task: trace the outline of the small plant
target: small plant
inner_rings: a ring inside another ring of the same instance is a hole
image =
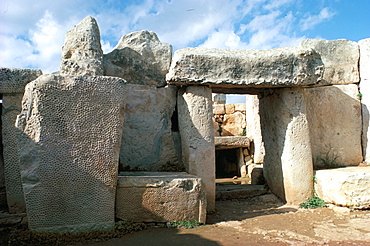
[[[178,221],[170,222],[170,227],[173,228],[184,228],[189,229],[194,228],[198,226],[199,226],[199,222],[196,220],[181,220],[183,221]]]
[[[326,207],[326,202],[317,196],[315,192],[314,193],[314,194],[310,199],[305,202],[300,204],[300,208],[311,209],[317,208],[320,207]]]
[[[362,93],[359,93],[357,96],[358,100],[362,100],[362,95],[363,97]]]
[[[316,157],[315,163],[318,168],[323,169],[329,169],[345,167],[345,165],[343,165],[337,162],[337,158],[338,160],[339,156],[330,155],[330,151],[328,151],[323,157],[321,156]]]
[[[219,136],[222,136],[222,130],[223,132],[222,123],[218,123],[219,127],[217,130],[217,131],[219,134]]]

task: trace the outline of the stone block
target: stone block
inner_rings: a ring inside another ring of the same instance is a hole
[[[104,60],[105,76],[116,76],[124,79],[129,83],[151,85],[162,87],[166,85],[165,77],[168,72],[172,56],[172,46],[169,44],[161,42],[155,33],[150,31],[139,31],[122,36],[117,45],[112,52],[104,56]]]
[[[361,104],[358,98],[358,87],[354,84],[339,85],[311,88],[305,88],[304,94],[306,105],[307,118],[309,124],[311,147],[315,168],[322,168],[324,164],[321,158],[327,159],[329,161],[335,160],[338,164],[347,165],[357,165],[362,161],[361,130],[362,119],[361,118]]]
[[[216,115],[224,114],[226,113],[225,109],[225,105],[223,104],[214,104],[213,107],[213,114]]]
[[[68,232],[76,232],[94,230],[110,230],[114,228],[115,219],[114,214],[119,152],[121,143],[124,106],[124,80],[112,77],[92,76],[44,75],[27,85],[23,100],[22,112],[17,119],[16,125],[18,129],[17,135],[20,160],[21,177],[26,203],[29,229],[33,231]]]
[[[182,153],[182,158],[188,172],[199,177],[203,180],[207,197],[207,211],[213,211],[215,208],[215,159],[214,130],[212,126],[212,93],[211,89],[205,86],[191,86],[186,88],[181,88],[178,92],[178,100],[177,100],[179,120],[179,128],[181,137]]]
[[[232,86],[244,87],[246,86],[261,87],[265,86],[278,87],[284,86],[287,87],[316,85],[321,79],[323,71],[323,64],[319,55],[311,49],[305,50],[299,47],[293,47],[289,48],[284,48],[268,50],[229,50],[217,49],[195,48],[188,48],[177,50],[174,55],[169,72],[167,75],[167,81],[172,84],[209,84],[214,86],[228,88]]]
[[[224,120],[222,126],[223,131],[222,132],[222,136],[243,136],[244,132],[243,127],[245,128],[245,116],[243,113],[239,112],[236,112],[232,114],[227,114],[224,116]]]
[[[315,176],[316,180],[315,189],[319,197],[328,203],[333,203],[333,204],[347,207],[361,209],[370,209],[370,167],[348,167],[346,168],[320,170],[316,171]]]
[[[312,195],[313,183],[312,185],[313,170],[311,146],[310,141],[309,126],[307,121],[303,90],[302,88],[291,88],[287,89],[277,89],[272,92],[268,91],[261,97],[260,101],[261,129],[266,151],[264,159],[264,174],[266,181],[272,192],[284,200],[289,204],[297,205],[308,200]]]
[[[66,33],[65,42],[62,48],[62,57],[60,67],[60,73],[67,75],[104,75],[103,60],[103,53],[100,41],[100,33],[98,25],[94,17],[88,16],[73,28]]]
[[[206,199],[204,187],[200,178],[186,173],[156,172],[124,172],[119,175],[117,184],[116,207],[116,217],[120,219],[129,220],[136,222],[169,222],[187,220],[196,220],[202,223],[206,223]]]
[[[223,149],[236,148],[240,148],[249,147],[250,143],[250,139],[244,136],[228,136],[226,137],[215,137],[214,140],[215,145],[216,149]]]
[[[308,39],[301,42],[300,46],[304,49],[312,48],[320,55],[325,68],[323,78],[323,84],[343,84],[358,83],[360,78],[359,77],[359,71],[358,67],[359,57],[359,48],[357,42],[349,41],[344,39],[334,40],[328,40]]]
[[[120,168],[124,170],[134,170],[157,171],[169,163],[173,165],[183,166],[180,156],[181,147],[175,136],[178,132],[177,122],[170,120],[174,117],[176,104],[176,88],[171,86],[162,88],[150,85],[124,84],[125,93],[121,96],[125,98],[126,105],[124,114],[125,116],[125,123],[123,127],[122,142],[120,153]]]
[[[231,114],[235,113],[235,104],[226,104],[225,106],[226,114]]]
[[[12,93],[23,93],[26,85],[29,82],[36,79],[37,78],[42,75],[42,71],[38,69],[28,69],[6,68],[0,68],[0,92],[1,94]]]
[[[222,94],[212,93],[212,98],[213,104],[226,104],[226,94]]]
[[[369,115],[370,107],[370,38],[364,39],[359,41],[358,43],[360,47],[360,73],[361,77],[360,86],[362,109],[362,129],[363,133],[362,137],[363,153],[364,159],[366,162],[370,162],[370,131],[369,127],[370,123],[370,113]]]
[[[240,112],[245,113],[246,109],[246,104],[244,103],[236,103],[235,106],[235,110],[236,112]]]

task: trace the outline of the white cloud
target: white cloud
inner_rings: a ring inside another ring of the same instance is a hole
[[[222,30],[213,32],[207,39],[203,44],[199,45],[201,47],[209,48],[230,49],[243,49],[247,48],[245,43],[241,41],[240,37],[231,30],[224,29]]]
[[[311,29],[317,25],[325,20],[332,18],[334,15],[333,11],[332,13],[328,8],[323,8],[318,15],[312,15],[305,18],[300,21],[301,27],[303,31],[310,29]]]

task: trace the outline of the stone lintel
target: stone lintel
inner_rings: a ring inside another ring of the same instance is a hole
[[[250,145],[250,141],[248,137],[242,136],[226,136],[224,137],[215,137],[215,146],[217,150],[224,149],[240,148],[249,147]]]

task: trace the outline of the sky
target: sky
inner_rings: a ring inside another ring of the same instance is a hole
[[[117,43],[120,37],[131,32],[142,30],[154,31],[162,42],[170,43],[173,47],[174,51],[186,47],[199,47],[237,49],[269,49],[283,47],[298,46],[300,41],[309,38],[315,38],[328,40],[339,39],[346,39],[357,42],[362,39],[370,37],[370,0],[123,0],[119,1],[108,0],[0,0],[0,67],[25,68],[41,68],[44,74],[58,71],[61,57],[61,48],[64,42],[66,32],[77,24],[85,17],[90,15],[96,19],[100,29],[102,46],[104,53],[109,53]]]

